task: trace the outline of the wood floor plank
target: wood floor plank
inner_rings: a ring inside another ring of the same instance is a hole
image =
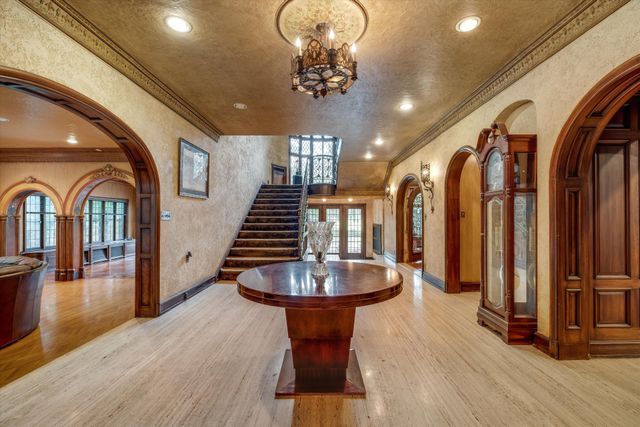
[[[273,396],[284,351],[288,346],[284,310],[256,304],[239,297],[234,286],[213,286],[158,319],[134,319],[0,389],[0,425],[184,425],[277,426],[352,425],[356,426],[479,425],[503,426],[546,425],[638,425],[640,421],[640,362],[636,359],[597,359],[585,361],[556,361],[529,346],[506,346],[496,335],[476,324],[477,293],[447,295],[422,281],[410,268],[398,267],[405,279],[403,294],[389,301],[357,310],[353,344],[356,349],[367,390],[367,399],[331,397],[305,397],[277,400]]]

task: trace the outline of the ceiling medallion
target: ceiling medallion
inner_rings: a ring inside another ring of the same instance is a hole
[[[337,0],[329,2],[321,0],[288,0],[279,8],[276,19],[277,28],[283,38],[297,47],[297,54],[293,56],[291,64],[291,74],[292,90],[310,94],[315,98],[338,92],[345,94],[357,78],[356,42],[365,32],[368,20],[366,12],[357,0]],[[339,37],[342,43],[335,41]],[[303,50],[303,40],[306,46]]]

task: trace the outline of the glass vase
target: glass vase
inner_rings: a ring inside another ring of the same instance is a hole
[[[329,272],[326,262],[326,254],[333,239],[332,229],[335,223],[333,222],[306,222],[308,244],[315,259],[315,263],[312,270],[312,276],[317,277],[323,277],[327,276]]]

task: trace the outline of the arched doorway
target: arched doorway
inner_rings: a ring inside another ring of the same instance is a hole
[[[422,260],[423,244],[424,233],[423,226],[423,215],[422,204],[423,198],[419,180],[416,175],[407,175],[400,183],[397,194],[396,207],[396,261],[399,263],[412,263]],[[417,215],[421,217],[413,219]]]
[[[28,73],[10,68],[0,67],[0,85],[35,96],[64,108],[85,119],[113,139],[125,153],[131,165],[136,182],[137,220],[136,231],[140,244],[136,244],[135,312],[137,317],[153,317],[160,315],[159,292],[159,228],[160,214],[158,174],[152,156],[140,138],[123,122],[113,114],[92,100],[77,92],[56,82]],[[65,245],[64,251],[57,255],[61,264],[57,268],[65,270],[65,277],[78,275],[73,266],[74,249],[72,245]],[[65,226],[59,228],[58,239],[66,241],[72,241],[65,236],[72,234],[75,221],[73,212],[65,212]]]
[[[638,116],[638,94],[640,90],[640,55],[613,70],[580,101],[559,135],[553,154],[550,172],[550,203],[551,320],[550,353],[561,359],[588,358],[591,354],[610,355],[639,355],[640,326],[637,322],[638,312],[637,296],[640,291],[638,265],[638,200],[637,193],[639,121]]]
[[[481,264],[480,235],[481,231],[480,208],[480,171],[476,150],[468,146],[464,146],[457,150],[450,161],[445,178],[446,187],[445,206],[446,217],[445,226],[445,293],[458,293],[462,291],[478,291],[480,286],[480,268]]]

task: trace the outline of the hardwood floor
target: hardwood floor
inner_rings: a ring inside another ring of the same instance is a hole
[[[506,346],[496,335],[476,324],[477,293],[445,294],[424,282],[405,267],[399,267],[405,278],[404,293],[391,300],[357,310],[353,343],[364,376],[367,398],[309,397],[274,400],[274,391],[284,351],[288,346],[284,310],[247,301],[238,295],[235,286],[213,286],[158,319],[133,319],[19,380],[0,389],[0,425],[219,425],[242,426],[384,425],[395,426],[460,425],[522,426],[527,425],[637,425],[640,421],[640,364],[638,359],[597,359],[585,361],[556,361],[529,346]]]
[[[135,261],[133,257],[127,259],[97,264],[86,269],[85,279],[69,282],[55,282],[53,271],[47,274],[43,291],[40,326],[35,331],[17,343],[0,350],[0,387],[13,381],[103,334],[116,326],[134,318],[134,291]]]

